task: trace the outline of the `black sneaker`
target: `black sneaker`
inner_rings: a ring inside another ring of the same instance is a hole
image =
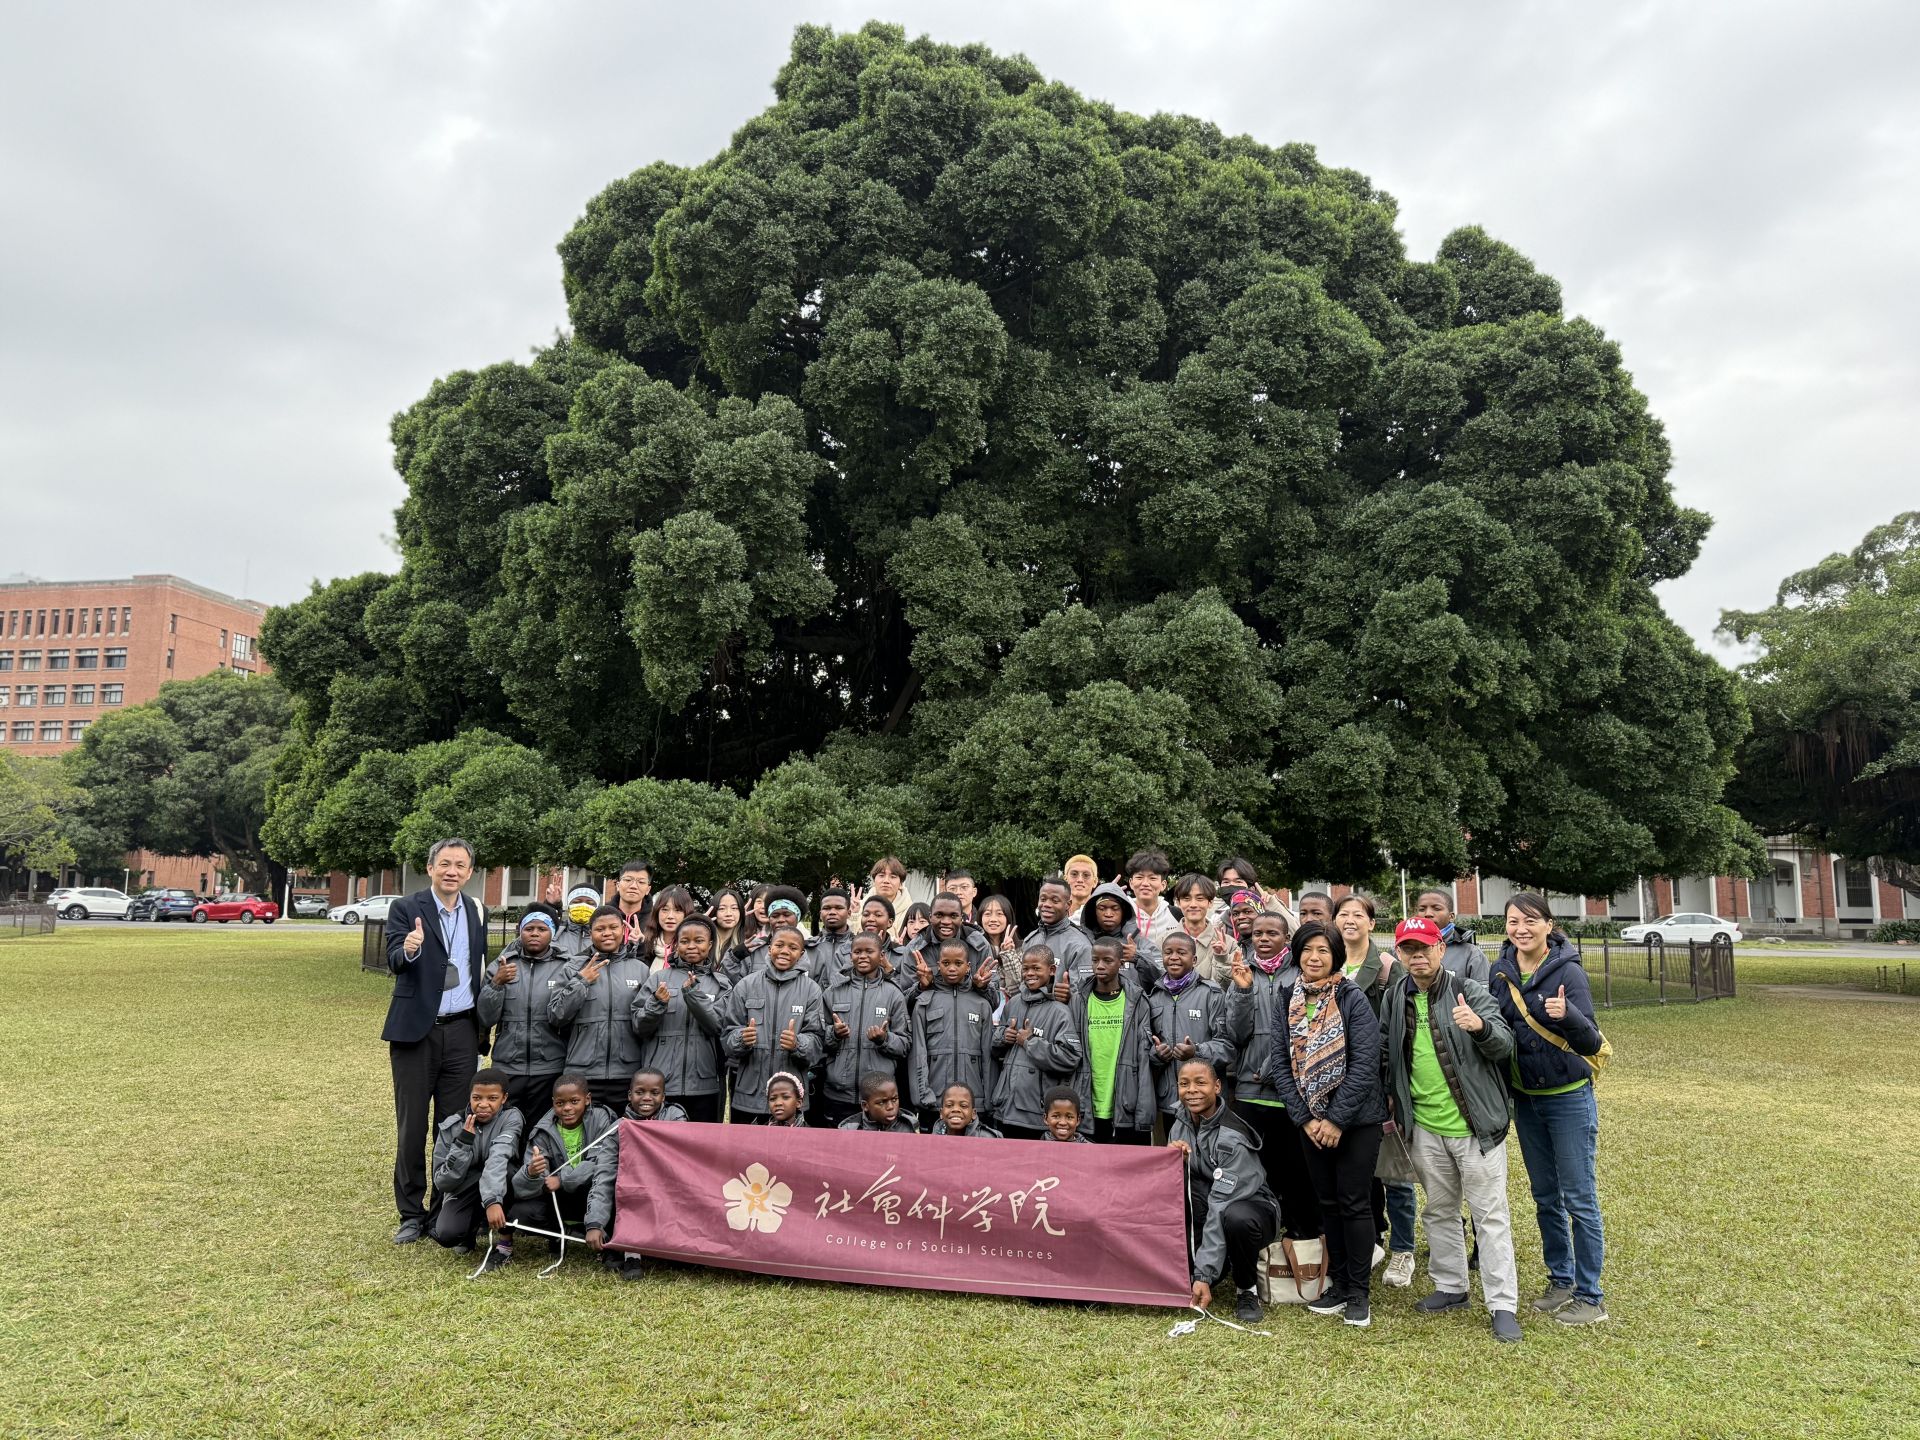
[[[1256,1289],[1244,1289],[1237,1292],[1234,1314],[1236,1321],[1244,1325],[1256,1325],[1264,1319],[1264,1309]]]
[[[491,1274],[505,1267],[511,1262],[512,1254],[510,1249],[494,1244],[488,1250],[478,1272],[480,1274]]]
[[[1470,1296],[1463,1292],[1443,1292],[1437,1291],[1416,1302],[1414,1308],[1417,1313],[1426,1314],[1437,1314],[1466,1307],[1470,1302]]]
[[[549,1238],[546,1242],[546,1251],[549,1256],[559,1256],[563,1254],[563,1249],[562,1242]]]
[[[426,1224],[424,1219],[415,1217],[404,1220],[393,1235],[393,1244],[401,1246],[417,1243],[426,1236]]]
[[[1370,1326],[1370,1304],[1367,1296],[1358,1296],[1348,1301],[1344,1310],[1344,1323],[1348,1326],[1359,1328],[1366,1328]]]
[[[1521,1341],[1523,1337],[1521,1328],[1515,1314],[1510,1311],[1495,1311],[1491,1318],[1492,1333],[1496,1341],[1503,1343],[1515,1343]]]
[[[640,1281],[644,1276],[645,1270],[643,1258],[636,1254],[627,1254],[621,1261],[618,1271],[619,1278],[624,1281]]]
[[[1343,1314],[1346,1308],[1347,1302],[1344,1292],[1335,1288],[1329,1288],[1319,1299],[1309,1302],[1306,1307],[1309,1313],[1317,1315],[1336,1315]]]

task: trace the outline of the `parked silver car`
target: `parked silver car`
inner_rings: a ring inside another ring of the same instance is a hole
[[[385,921],[389,906],[403,896],[386,894],[373,896],[329,909],[325,916],[331,921],[351,926],[359,924],[366,920]]]

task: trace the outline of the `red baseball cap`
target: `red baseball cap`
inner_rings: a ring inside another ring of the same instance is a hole
[[[1413,941],[1428,945],[1438,945],[1443,942],[1439,928],[1431,919],[1424,917],[1413,917],[1398,923],[1395,932],[1395,946],[1408,941]]]

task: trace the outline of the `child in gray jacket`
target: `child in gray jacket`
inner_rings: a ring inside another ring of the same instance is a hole
[[[1186,1156],[1192,1299],[1202,1309],[1211,1308],[1213,1288],[1230,1272],[1237,1294],[1234,1316],[1243,1325],[1257,1324],[1264,1316],[1257,1288],[1260,1255],[1278,1233],[1278,1206],[1259,1156],[1260,1136],[1224,1103],[1221,1083],[1211,1063],[1197,1057],[1179,1063],[1177,1081],[1181,1110],[1174,1120],[1168,1144]]]
[[[745,976],[733,987],[728,998],[723,1048],[739,1069],[733,1086],[732,1112],[735,1123],[753,1123],[767,1116],[766,1087],[771,1076],[785,1070],[802,1076],[823,1058],[827,1025],[819,987],[800,965],[805,938],[796,926],[780,925],[769,936],[766,967]]]
[[[471,1251],[476,1228],[483,1220],[496,1238],[497,1262],[490,1250],[485,1269],[497,1269],[511,1257],[511,1238],[506,1229],[509,1178],[519,1149],[522,1127],[520,1112],[510,1106],[507,1076],[491,1068],[477,1071],[471,1084],[469,1106],[464,1114],[450,1116],[439,1125],[433,1153],[433,1187],[439,1202],[432,1234],[441,1246]]]
[[[1045,945],[1028,946],[1021,960],[1023,992],[1007,1001],[1001,1017],[1003,1027],[995,1036],[993,1050],[1000,1069],[992,1106],[995,1122],[1007,1138],[1039,1139],[1046,1126],[1046,1095],[1053,1087],[1072,1081],[1081,1067],[1084,1055],[1067,1006],[1054,997],[1054,958]]]
[[[524,1160],[510,1182],[515,1201],[510,1215],[518,1223],[542,1230],[556,1230],[556,1204],[559,1222],[584,1225],[587,1245],[600,1252],[611,1224],[617,1163],[617,1140],[603,1140],[618,1124],[613,1110],[593,1103],[587,1077],[572,1072],[562,1075],[552,1091],[552,1106],[528,1133]]]

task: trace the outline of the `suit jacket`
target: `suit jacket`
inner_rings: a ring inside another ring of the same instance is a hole
[[[448,956],[438,922],[438,902],[429,888],[393,902],[388,911],[385,932],[387,965],[396,978],[381,1039],[391,1042],[414,1043],[426,1037],[433,1028],[439,1010]],[[461,897],[467,911],[468,971],[474,1003],[484,980],[486,934],[481,906],[469,896]],[[417,918],[423,922],[424,940],[415,956],[408,958],[404,944]]]

